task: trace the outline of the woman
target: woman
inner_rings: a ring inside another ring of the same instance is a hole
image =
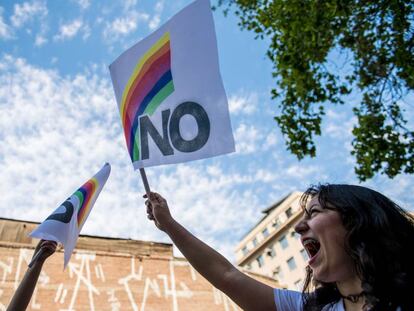
[[[300,200],[305,214],[294,229],[301,235],[301,240],[310,257],[308,264],[307,275],[303,293],[293,291],[274,289],[253,279],[242,273],[218,253],[192,235],[171,216],[167,203],[159,194],[151,193],[147,205],[148,218],[154,221],[157,227],[166,232],[194,268],[215,286],[226,294],[244,310],[275,310],[279,311],[294,310],[322,310],[326,311],[381,310],[414,310],[413,275],[414,256],[412,248],[414,244],[414,218],[389,199],[377,192],[364,187],[347,185],[324,185],[309,188]]]

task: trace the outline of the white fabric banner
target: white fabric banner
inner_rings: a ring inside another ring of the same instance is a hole
[[[76,244],[80,232],[94,204],[109,176],[111,169],[110,163],[106,163],[101,170],[83,185],[74,193],[33,231],[29,236],[41,239],[50,240],[62,243],[64,247],[64,268],[66,268]]]
[[[123,53],[109,67],[113,85],[119,109],[128,151],[135,169],[163,164],[176,163],[209,157],[235,151],[228,109],[228,104],[219,69],[217,46],[212,13],[209,0],[197,0],[178,13],[156,31]]]

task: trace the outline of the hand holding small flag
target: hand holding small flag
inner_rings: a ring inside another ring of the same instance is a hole
[[[43,264],[45,260],[49,257],[56,251],[57,247],[57,242],[53,241],[43,240],[41,240],[36,247],[31,261],[29,264],[29,268],[38,263],[39,263]]]

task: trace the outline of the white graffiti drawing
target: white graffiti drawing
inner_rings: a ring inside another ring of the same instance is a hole
[[[214,303],[217,305],[223,305],[225,311],[230,311],[230,306],[231,307],[233,311],[238,311],[240,310],[236,304],[229,298],[223,293],[216,288],[212,286],[213,292]]]
[[[170,260],[170,265],[171,285],[172,289],[174,288],[175,293],[175,297],[186,298],[190,298],[194,295],[193,294],[186,284],[183,282],[179,282],[180,287],[180,291],[176,289],[175,272],[175,267],[188,267],[190,270],[192,281],[196,281],[196,276],[194,268],[187,262],[185,261],[176,261],[172,260],[171,262]]]
[[[184,261],[179,261],[171,260],[169,261],[170,275],[170,287],[168,284],[168,279],[167,275],[161,274],[157,277],[163,280],[164,288],[164,297],[172,296],[172,305],[173,311],[179,311],[178,302],[177,297],[184,298],[191,298],[193,295],[192,291],[188,287],[183,281],[179,283],[180,290],[176,290],[175,269],[176,266],[186,266],[190,268],[192,279],[194,281],[196,280],[196,276],[195,272],[193,268],[189,263]]]
[[[133,310],[136,311],[145,311],[145,307],[147,303],[150,293],[154,294],[158,297],[162,297],[162,293],[157,279],[143,276],[143,266],[139,267],[137,273],[135,265],[135,259],[131,257],[131,270],[130,274],[123,278],[119,279],[118,283],[123,285]],[[197,277],[194,269],[188,262],[169,260],[169,276],[165,274],[158,274],[157,278],[161,280],[161,284],[164,286],[163,297],[166,298],[172,297],[172,305],[173,311],[179,311],[178,301],[177,298],[183,298],[190,299],[194,294],[184,282],[179,282],[177,285],[175,278],[175,267],[189,267],[192,281],[196,281]],[[133,297],[130,282],[132,281],[144,281],[143,299],[140,308]]]
[[[6,311],[6,307],[0,302],[0,311]],[[3,294],[3,290],[1,288],[0,290],[0,298],[1,298]]]
[[[167,298],[170,296],[173,297],[188,298],[192,298],[193,294],[186,284],[184,282],[180,282],[179,284],[181,289],[178,290],[174,289],[176,290],[169,289],[168,280],[168,279],[167,275],[163,274],[159,274],[158,277],[159,278],[163,281],[164,287],[164,297]],[[174,279],[174,284],[176,283]]]
[[[134,257],[131,257],[131,273],[124,278],[119,279],[118,282],[119,284],[123,285],[127,293],[128,297],[129,300],[134,311],[139,311],[137,304],[136,304],[131,291],[130,287],[129,282],[133,280],[141,281],[142,279],[143,268],[141,265],[139,268],[138,275],[135,271],[135,262]]]
[[[121,305],[118,299],[115,295],[115,289],[111,289],[107,291],[108,296],[108,302],[109,302],[111,307],[111,311],[120,311],[121,309]]]
[[[4,284],[8,274],[11,274],[12,272],[14,260],[13,257],[9,257],[7,258],[8,264],[2,261],[0,261],[0,268],[4,269],[3,270],[3,274],[2,278],[1,283]]]
[[[186,261],[174,261],[174,266],[181,266],[188,267],[190,270],[192,281],[196,281],[196,272],[194,268]]]
[[[99,290],[92,284],[90,268],[90,261],[95,261],[95,254],[87,253],[76,253],[76,260],[80,260],[80,264],[74,263],[69,262],[68,266],[69,270],[69,275],[71,279],[75,274],[77,278],[68,309],[59,309],[62,311],[74,311],[75,302],[80,288],[81,284],[87,287],[88,292],[89,304],[90,310],[94,311],[95,309],[93,295],[100,295]]]
[[[150,278],[146,278],[145,281],[144,293],[143,300],[141,306],[141,310],[139,311],[144,311],[146,305],[148,294],[149,289],[150,289],[154,292],[157,297],[161,297],[161,293],[157,280],[151,280]]]
[[[23,249],[20,249],[19,257],[16,269],[16,271],[14,283],[14,289],[16,290],[17,289],[19,285],[21,280],[20,277],[21,271],[23,275],[23,269],[26,269],[31,260],[33,252],[33,250],[27,249],[21,248]],[[40,310],[42,305],[36,302],[37,296],[37,294],[39,286],[36,286],[33,293],[31,301],[31,308],[36,310]],[[44,286],[49,283],[49,278],[47,274],[42,270],[39,277],[39,281],[38,282],[40,286]]]
[[[105,282],[105,277],[102,265],[100,263],[96,265],[95,266],[95,273],[98,279],[103,280],[101,281]]]
[[[63,304],[65,300],[68,290],[64,288],[64,287],[63,283],[60,283],[57,290],[54,301],[55,303],[60,302],[58,303]]]

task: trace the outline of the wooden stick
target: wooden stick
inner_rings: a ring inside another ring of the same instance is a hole
[[[149,196],[150,192],[150,189],[147,178],[144,168],[140,168],[139,170],[141,175],[142,181],[144,185],[145,190],[148,198],[151,196]]]

